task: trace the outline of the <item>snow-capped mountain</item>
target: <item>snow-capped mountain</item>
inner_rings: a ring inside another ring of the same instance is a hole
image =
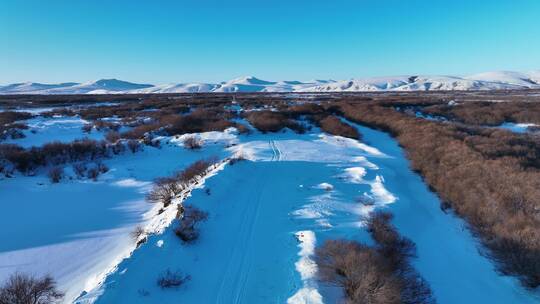
[[[78,85],[78,83],[70,83],[50,84],[46,84],[30,82],[24,83],[18,83],[6,85],[0,87],[0,93],[7,94],[41,94],[35,92],[40,92],[53,89],[57,89],[66,88]]]
[[[329,80],[315,80],[306,82],[296,81],[270,81],[262,80],[252,76],[238,78],[220,83],[176,83],[157,85],[132,83],[115,79],[104,79],[92,82],[80,83],[45,84],[37,83],[19,83],[0,86],[0,94],[86,94],[163,93],[234,92],[336,92],[345,91],[349,92],[362,91],[425,91],[448,90],[504,90],[527,89],[540,89],[540,70],[527,72],[516,72],[502,71],[482,73],[463,77],[453,76],[421,75],[409,75],[390,77],[381,77],[363,78],[339,81]]]

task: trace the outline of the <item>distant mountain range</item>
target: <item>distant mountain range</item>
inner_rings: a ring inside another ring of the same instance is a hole
[[[175,83],[158,85],[133,83],[115,79],[104,79],[93,82],[83,83],[74,83],[46,84],[29,82],[25,83],[18,83],[0,86],[0,94],[116,94],[139,93],[186,93],[209,92],[336,92],[345,91],[349,92],[362,91],[425,91],[448,90],[493,90],[540,89],[540,70],[527,72],[518,72],[500,71],[483,73],[464,77],[427,75],[410,75],[391,77],[384,77],[364,78],[338,81],[332,80],[315,80],[306,82],[294,81],[266,81],[251,76],[243,77],[220,83]]]

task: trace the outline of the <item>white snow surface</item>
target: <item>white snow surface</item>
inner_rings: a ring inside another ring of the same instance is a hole
[[[540,89],[540,69],[526,72],[497,71],[465,76],[433,75],[408,75],[385,77],[371,77],[337,81],[331,80],[293,81],[272,81],[262,80],[252,76],[241,77],[219,83],[206,83],[202,82],[186,83],[174,83],[153,85],[149,84],[140,84],[114,79],[105,79],[84,83],[74,83],[46,84],[29,82],[25,83],[17,83],[0,86],[0,94],[111,94],[134,93],[188,93],[221,92],[229,93],[240,92],[337,92],[344,91],[348,92],[365,91],[421,91],[454,90],[489,90]]]

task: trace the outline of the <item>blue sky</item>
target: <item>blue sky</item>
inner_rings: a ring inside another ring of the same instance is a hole
[[[117,78],[131,81],[155,83],[199,81],[220,81],[250,74],[265,79],[337,79],[406,74],[466,74],[494,70],[521,70],[540,69],[540,0],[477,1],[331,0],[214,1],[204,0],[151,1],[59,0],[0,0],[0,84],[24,81],[57,82],[66,81],[87,81],[102,78]]]

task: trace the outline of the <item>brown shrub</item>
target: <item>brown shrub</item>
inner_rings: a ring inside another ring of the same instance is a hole
[[[160,275],[157,280],[157,282],[158,286],[164,289],[167,288],[177,288],[179,287],[191,279],[192,278],[188,275],[184,275],[179,271],[174,272],[169,269],[166,270],[166,271],[161,274]]]
[[[49,276],[38,278],[20,273],[15,273],[8,278],[4,285],[0,287],[0,303],[5,304],[49,304],[56,303],[65,296],[57,290],[55,281]]]
[[[322,246],[317,248],[315,254],[315,260],[318,266],[318,275],[320,280],[330,283],[343,288],[346,298],[346,303],[393,304],[401,304],[401,291],[399,279],[394,274],[381,255],[374,249],[356,242],[343,240],[327,240]]]
[[[299,104],[287,107],[284,111],[290,116],[296,118],[306,115],[318,115],[323,114],[326,112],[324,108],[321,105],[313,103],[305,103],[303,104]]]
[[[435,303],[432,293],[428,284],[416,271],[410,264],[410,259],[414,256],[415,246],[411,241],[399,235],[397,231],[390,223],[392,216],[388,213],[375,213],[369,220],[368,229],[377,246],[371,247],[353,241],[339,240],[330,240],[325,242],[323,246],[316,249],[315,260],[319,268],[319,278],[323,281],[331,283],[343,288],[347,297],[347,303],[392,303],[425,304]]]
[[[276,132],[280,131],[285,128],[288,128],[292,130],[297,133],[305,133],[305,128],[297,122],[289,118],[284,114],[279,112],[269,111],[254,111],[247,114],[246,118],[255,128],[264,133],[269,132]]]
[[[489,102],[481,101],[479,102],[465,102],[455,105],[441,104],[429,106],[421,109],[421,111],[427,114],[441,116],[454,121],[475,125],[486,125],[493,126],[500,125],[505,122],[516,122],[540,124],[540,103],[523,101],[501,102]]]
[[[169,177],[159,178],[155,180],[153,188],[147,195],[146,200],[152,203],[163,203],[165,208],[171,204],[173,198],[177,196],[190,182],[194,182],[194,179],[205,174],[211,165],[217,162],[217,159],[212,159],[200,160],[195,162],[183,170],[176,173]]]
[[[223,118],[221,113],[209,110],[199,109],[187,115],[170,115],[161,117],[160,122],[164,127],[167,134],[171,136],[176,135],[180,135],[188,133],[196,133],[212,131],[222,131],[230,127],[234,127],[235,124]]]
[[[327,116],[319,119],[315,118],[316,123],[323,131],[333,135],[337,135],[354,139],[361,139],[361,136],[357,129],[350,125],[341,121],[340,119],[335,116]]]
[[[98,131],[107,130],[113,131],[116,132],[120,129],[121,126],[117,123],[115,123],[108,121],[100,120],[98,120],[94,122],[94,126]]]
[[[212,166],[219,161],[215,158],[208,158],[210,159],[200,160],[195,162],[186,168],[182,171],[176,174],[177,180],[184,184],[199,176],[204,175],[211,165]]]
[[[136,140],[137,139],[142,139],[146,136],[160,128],[160,124],[144,124],[135,127],[125,132],[121,133],[121,137],[123,138]]]
[[[197,208],[191,205],[185,207],[183,211],[183,215],[180,221],[180,225],[175,229],[175,234],[185,243],[191,243],[198,239],[200,233],[199,232],[197,225],[199,222],[204,221],[208,218],[208,213]]]
[[[173,177],[167,177],[163,178],[159,178],[155,180],[154,185],[150,192],[146,196],[147,201],[154,203],[163,203],[164,207],[168,207],[171,203],[173,198],[177,196],[181,192],[182,188],[177,179]]]

